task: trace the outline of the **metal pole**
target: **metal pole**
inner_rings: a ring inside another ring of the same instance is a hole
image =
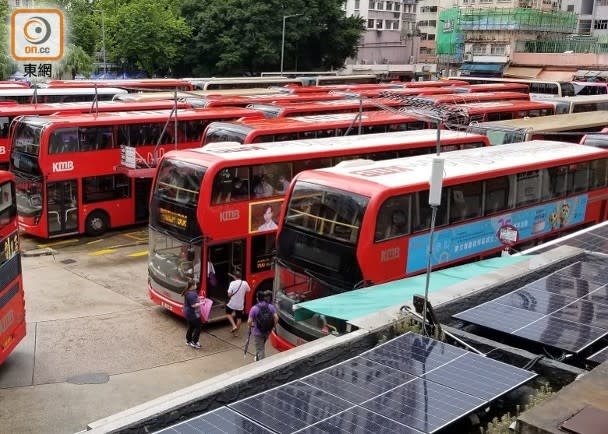
[[[425,290],[423,311],[422,332],[423,335],[426,335],[427,303],[428,305],[428,293],[430,281],[431,266],[433,243],[433,238],[434,232],[435,222],[437,211],[437,206],[432,206],[432,214],[430,231],[429,238],[428,253],[426,275]]]
[[[361,135],[362,133],[362,121],[363,103],[363,99],[361,95],[360,94],[359,101],[359,120],[358,131],[358,135]]]
[[[437,122],[436,141],[436,150],[437,156],[440,156],[441,146],[440,139],[441,123],[441,122],[438,118]]]
[[[102,41],[103,53],[104,73],[104,78],[108,79],[107,78],[107,68],[106,55],[105,34],[105,18],[103,9],[99,11],[101,11],[102,25]]]
[[[282,36],[281,53],[280,72],[280,76],[283,76],[284,55],[285,36],[286,20],[289,16],[283,16],[282,29]]]

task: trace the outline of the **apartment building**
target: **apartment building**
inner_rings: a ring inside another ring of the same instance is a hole
[[[577,14],[578,18],[577,29],[576,33],[580,35],[589,35],[606,39],[608,36],[608,0],[561,0],[561,6],[562,10]]]

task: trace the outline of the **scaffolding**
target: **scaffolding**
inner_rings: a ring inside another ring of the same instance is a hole
[[[562,11],[546,11],[524,8],[453,8],[440,11],[436,41],[437,55],[461,55],[464,49],[464,32],[488,31],[529,32],[543,33],[544,38],[549,34],[571,34],[576,31],[577,19],[575,14]]]

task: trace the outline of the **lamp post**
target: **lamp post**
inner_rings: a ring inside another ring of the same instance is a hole
[[[298,14],[289,15],[285,15],[283,16],[282,27],[282,35],[281,52],[280,73],[281,76],[283,76],[284,54],[285,38],[286,20],[289,18],[297,17],[302,15],[304,14],[300,13]]]
[[[103,8],[98,10],[92,10],[95,12],[100,12],[101,16],[102,32],[102,42],[103,58],[103,62],[104,78],[107,78],[107,67],[106,56],[105,35],[105,17]]]

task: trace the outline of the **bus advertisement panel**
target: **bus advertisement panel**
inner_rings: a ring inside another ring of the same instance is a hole
[[[15,347],[25,336],[26,332],[25,313],[25,300],[24,296],[18,234],[17,213],[14,178],[9,172],[0,171],[0,365],[4,362]]]
[[[275,347],[282,350],[324,335],[328,329],[344,332],[345,323],[329,318],[313,317],[296,323],[292,314],[297,303],[421,273],[426,270],[430,224],[432,211],[429,205],[429,175],[434,156],[429,155],[302,172],[292,182],[281,217],[277,243],[277,263],[275,267],[275,302],[281,319],[271,340]],[[501,254],[503,249],[513,247],[519,250],[587,225],[603,221],[607,218],[608,151],[578,144],[546,141],[513,143],[507,147],[487,147],[446,153],[441,205],[438,209],[431,261],[433,268],[444,267]]]
[[[93,105],[89,102],[61,103],[35,104],[0,104],[0,170],[8,168],[10,151],[10,126],[14,119],[20,116],[31,115],[44,115],[74,113],[87,113],[125,111],[135,111],[148,110],[171,109],[176,105],[173,101],[167,100],[151,101],[139,103],[124,103],[117,101],[101,101]],[[176,107],[181,109],[191,107],[190,103],[178,102]]]
[[[382,111],[363,112],[361,116],[357,113],[331,114],[270,119],[251,119],[228,123],[215,122],[209,125],[204,135],[203,145],[211,143],[228,141],[246,144],[255,143],[318,138],[390,132],[423,129],[427,127],[426,123],[410,116]]]
[[[250,307],[256,291],[272,289],[273,273],[271,269],[278,221],[286,190],[292,177],[303,170],[319,167],[327,167],[345,160],[361,158],[385,159],[400,156],[434,153],[436,148],[436,130],[419,130],[412,131],[284,142],[266,143],[244,146],[238,143],[216,143],[199,149],[166,153],[161,161],[153,189],[150,210],[149,263],[149,293],[152,301],[182,316],[182,291],[187,277],[193,277],[199,285],[200,293],[214,299],[213,318],[223,318],[229,274],[236,270],[241,272],[253,289],[247,300],[246,309]],[[441,150],[447,151],[488,145],[485,137],[454,131],[443,131],[441,138]],[[218,282],[217,286],[208,286],[206,280],[199,276],[207,276],[209,260],[213,264]]]
[[[199,147],[204,129],[210,122],[261,116],[258,112],[237,107],[223,108],[178,110],[176,114],[169,110],[126,112],[108,112],[96,114],[77,114],[46,116],[26,116],[16,120],[12,129],[11,170],[17,177],[17,203],[20,227],[27,233],[43,238],[82,233],[98,235],[111,228],[147,221],[148,215],[148,202],[153,173],[145,174],[117,170],[124,152],[132,149],[134,158],[142,167],[152,167],[165,151]]]

